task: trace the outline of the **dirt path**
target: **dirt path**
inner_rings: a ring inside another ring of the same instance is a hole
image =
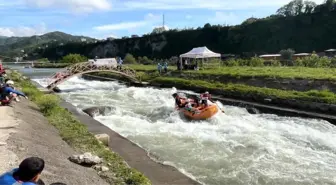
[[[26,100],[22,100],[21,102],[15,104],[13,108],[9,107],[0,107],[0,115],[1,119],[0,134],[1,139],[0,143],[5,141],[8,133],[13,132],[6,141],[8,145],[4,146],[0,146],[0,166],[1,172],[5,171],[14,166],[18,165],[20,161],[29,156],[37,156],[42,158],[46,161],[46,166],[42,176],[43,181],[47,184],[54,182],[62,182],[71,185],[90,185],[94,184],[99,185],[104,185],[108,183],[101,179],[93,169],[81,167],[68,161],[67,158],[72,155],[76,154],[74,150],[62,140],[55,128],[49,124],[47,120],[32,103]],[[1,129],[1,127],[5,127],[7,126],[18,125],[13,129]],[[11,150],[6,150],[7,147]],[[5,119],[3,120],[3,115]]]

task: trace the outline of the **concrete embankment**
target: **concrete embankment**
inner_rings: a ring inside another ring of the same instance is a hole
[[[237,106],[242,107],[252,107],[257,108],[260,112],[265,113],[270,113],[279,115],[284,116],[290,116],[310,118],[323,119],[335,125],[336,125],[336,116],[332,113],[336,111],[336,105],[332,105],[320,103],[312,102],[304,102],[292,100],[283,100],[274,98],[272,99],[258,99],[246,97],[247,98],[243,100],[236,98],[231,98],[230,96],[226,96],[221,92],[212,92],[214,99],[220,101],[225,104]],[[126,84],[133,86],[148,86],[162,88],[170,88],[174,87],[185,90],[191,90],[197,93],[202,93],[208,89],[196,88],[191,88],[182,84],[181,85],[167,84],[148,83],[142,84],[135,84],[131,82],[126,82]],[[83,75],[82,78],[89,80],[112,81],[116,80],[107,77],[103,77],[91,75]]]
[[[78,185],[90,185],[95,184],[103,185],[108,183],[106,182],[97,175],[96,171],[91,168],[86,168],[70,162],[67,158],[76,153],[66,142],[61,139],[58,132],[39,111],[37,107],[31,102],[23,99],[21,102],[16,103],[11,107],[0,107],[0,115],[1,119],[0,130],[0,173],[4,172],[18,166],[18,165],[25,157],[36,156],[43,158],[46,163],[45,169],[42,175],[42,180],[47,184],[55,182],[63,182],[67,184]]]

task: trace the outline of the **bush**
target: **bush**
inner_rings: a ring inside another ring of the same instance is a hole
[[[79,54],[69,54],[65,56],[61,59],[61,61],[59,62],[64,63],[74,63],[87,62],[88,60],[88,58]]]
[[[233,59],[229,59],[224,61],[221,63],[225,66],[231,67],[234,66],[239,66],[239,64],[237,60]]]
[[[295,64],[295,66],[313,67],[315,68],[324,67],[322,68],[328,67],[332,67],[332,60],[331,60],[327,57],[319,57],[318,55],[314,54],[310,55],[312,56],[305,57],[301,59],[297,59],[294,64]]]
[[[127,64],[135,64],[136,62],[136,61],[132,54],[127,53],[124,59],[124,63]]]
[[[153,64],[153,61],[148,58],[149,57],[143,56],[145,57],[138,57],[138,63],[145,65],[148,65]]]
[[[294,56],[295,51],[291,49],[285,49],[283,50],[282,50],[279,52],[281,56],[282,60],[288,61],[292,60],[293,54]]]
[[[39,107],[42,113],[49,115],[53,110],[53,109],[59,105],[60,101],[58,97],[53,95],[47,95],[49,94],[40,96],[36,99],[36,103]]]
[[[247,66],[257,67],[262,66],[264,66],[264,60],[258,57],[252,57],[251,60],[248,60]]]

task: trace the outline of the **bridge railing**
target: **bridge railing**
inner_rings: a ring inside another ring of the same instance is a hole
[[[62,78],[65,78],[73,76],[91,71],[117,71],[121,73],[126,76],[136,79],[136,71],[126,66],[123,66],[120,68],[116,65],[113,63],[109,65],[103,64],[105,65],[100,65],[95,63],[89,62],[85,62],[81,63],[77,63],[73,65],[67,67],[61,70],[49,77],[48,84],[49,85],[53,84],[55,81],[59,81],[61,77]]]

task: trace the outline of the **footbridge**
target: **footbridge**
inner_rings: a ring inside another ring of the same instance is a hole
[[[109,72],[123,76],[135,82],[139,82],[136,75],[136,71],[132,69],[125,66],[119,67],[118,67],[116,63],[105,63],[101,64],[93,62],[84,62],[82,63],[77,63],[73,65],[67,67],[59,71],[51,76],[48,80],[48,84],[50,84],[46,87],[50,90],[54,89],[56,86],[69,79],[75,76],[78,76],[84,74],[96,72]]]

